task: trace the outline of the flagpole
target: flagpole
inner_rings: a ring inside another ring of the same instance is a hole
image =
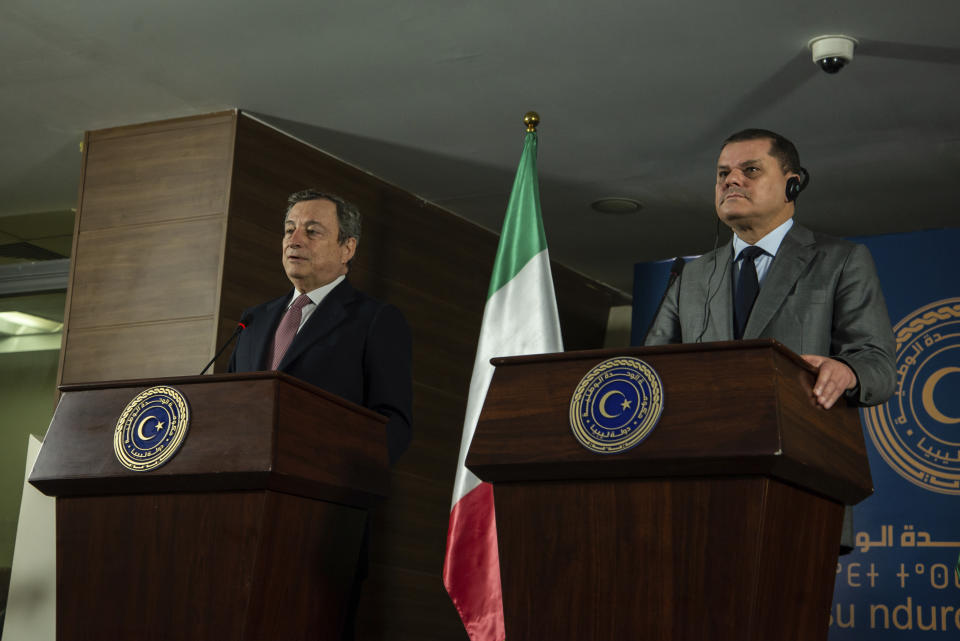
[[[543,353],[563,351],[559,320],[540,208],[536,162],[538,113],[531,111],[524,115],[525,133],[523,150],[504,219],[485,306],[467,403],[451,508],[443,573],[444,585],[459,613],[471,641],[503,641],[505,634],[493,490],[491,484],[482,482],[465,467],[465,461],[493,373],[492,357]]]

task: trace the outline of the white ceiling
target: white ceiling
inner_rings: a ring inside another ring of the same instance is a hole
[[[539,168],[545,225],[552,258],[629,292],[634,262],[700,253],[714,243],[713,168],[719,144],[727,134],[749,125],[774,129],[795,140],[813,180],[800,201],[798,217],[819,230],[846,236],[960,225],[955,177],[960,171],[960,6],[956,0],[811,0],[801,3],[737,0],[719,3],[691,0],[652,1],[530,2],[437,0],[255,1],[4,0],[0,9],[0,216],[68,209],[76,205],[80,158],[78,144],[85,130],[239,107],[488,228],[498,230],[521,149],[524,112],[533,108],[541,114]],[[812,36],[841,32],[861,39],[854,61],[836,76],[825,75],[811,62],[805,45]],[[615,216],[592,213],[588,203],[603,196],[634,197],[645,206],[639,215]]]

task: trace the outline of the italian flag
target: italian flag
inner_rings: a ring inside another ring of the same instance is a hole
[[[465,467],[465,461],[493,373],[491,357],[532,354],[563,351],[562,341],[548,253],[541,216],[536,168],[537,132],[528,130],[520,162],[507,209],[486,302],[467,404],[450,516],[443,573],[444,584],[459,613],[471,641],[502,641],[505,637],[493,491],[490,484],[481,481]]]

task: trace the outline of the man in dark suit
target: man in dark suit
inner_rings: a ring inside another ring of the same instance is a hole
[[[644,342],[649,345],[774,337],[819,370],[813,391],[820,406],[830,408],[842,394],[858,405],[872,405],[885,402],[895,389],[895,343],[883,295],[870,253],[864,246],[813,232],[793,222],[796,198],[808,180],[793,143],[767,130],[747,129],[725,140],[718,160],[715,199],[718,217],[735,233],[730,242],[690,263],[672,284]]]
[[[387,445],[390,462],[394,463],[411,441],[412,389],[412,354],[410,330],[400,310],[355,290],[345,278],[360,239],[360,214],[352,204],[336,196],[309,189],[290,195],[285,215],[282,245],[282,265],[295,290],[243,313],[248,320],[228,365],[231,372],[270,370],[282,371],[387,416]],[[347,608],[342,639],[353,639],[361,585],[368,571],[369,531],[367,527]]]
[[[380,413],[389,419],[386,429],[390,462],[394,462],[410,443],[412,404],[411,361],[411,337],[408,325],[398,308],[379,302],[353,288],[345,278],[360,239],[360,215],[355,206],[336,196],[308,189],[291,195],[284,219],[281,262],[295,290],[283,296],[245,311],[248,321],[231,358],[229,372],[279,370]]]

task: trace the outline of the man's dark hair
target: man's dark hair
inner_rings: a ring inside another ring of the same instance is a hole
[[[288,198],[288,205],[284,213],[284,221],[286,221],[287,214],[297,203],[305,201],[324,199],[331,201],[336,205],[337,217],[339,230],[337,243],[341,244],[349,238],[355,238],[359,245],[361,230],[361,217],[359,211],[355,205],[338,196],[313,189],[307,189],[291,194]]]
[[[784,173],[801,173],[801,166],[798,151],[792,142],[781,135],[765,129],[750,128],[734,133],[723,142],[721,150],[730,143],[765,139],[771,141],[770,155],[778,160]]]

